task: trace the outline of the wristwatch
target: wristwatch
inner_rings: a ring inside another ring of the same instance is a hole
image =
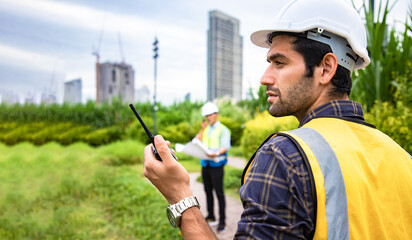
[[[167,209],[167,214],[170,224],[175,228],[180,227],[181,214],[186,210],[189,208],[196,206],[200,209],[200,205],[196,197],[192,196],[185,198],[177,203],[175,204],[169,205]]]

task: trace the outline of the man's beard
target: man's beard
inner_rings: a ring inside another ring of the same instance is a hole
[[[267,86],[267,90],[274,92],[278,95],[278,100],[274,103],[270,103],[269,112],[272,116],[277,117],[287,116],[292,115],[298,117],[303,111],[306,115],[306,111],[309,109],[313,92],[312,93],[313,83],[313,77],[303,77],[296,83],[281,91],[277,88],[269,86]]]

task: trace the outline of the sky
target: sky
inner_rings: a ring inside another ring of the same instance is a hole
[[[259,80],[267,66],[266,57],[267,49],[254,46],[249,40],[250,34],[257,30],[269,28],[276,14],[288,0],[210,0],[206,1],[192,0],[118,0],[114,1],[102,0],[0,0],[0,94],[11,93],[18,96],[21,103],[27,95],[39,102],[41,93],[55,93],[59,102],[63,101],[63,86],[65,81],[81,78],[83,87],[83,102],[95,98],[95,68],[96,58],[91,52],[98,50],[101,63],[122,61],[133,66],[135,73],[135,90],[147,85],[152,100],[154,84],[154,76],[153,43],[156,35],[159,42],[159,56],[157,64],[157,101],[167,105],[184,100],[184,96],[189,92],[193,101],[206,101],[208,11],[219,10],[240,20],[240,33],[243,38],[243,97],[249,88],[258,89]],[[402,27],[412,0],[389,0],[390,5],[396,2],[389,16],[389,23]],[[355,0],[355,6],[360,9],[362,5],[361,0]],[[379,1],[374,6],[378,7]]]

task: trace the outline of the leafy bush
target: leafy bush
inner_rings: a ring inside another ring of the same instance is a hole
[[[222,117],[226,117],[231,119],[235,122],[242,124],[252,118],[252,115],[251,115],[246,107],[240,104],[236,104],[230,100],[221,99],[217,99],[216,103],[219,109],[219,116]]]
[[[299,123],[296,118],[291,116],[283,117],[272,117],[266,110],[264,112],[257,114],[254,119],[247,122],[241,140],[241,146],[243,153],[244,158],[250,158],[264,140],[271,134],[276,132],[289,130],[297,128]]]
[[[103,128],[92,131],[90,133],[83,135],[82,140],[93,146],[98,146],[108,144],[117,140],[121,139],[122,134],[119,128],[115,126],[104,128]]]
[[[141,142],[146,144],[150,143],[150,142],[145,131],[138,120],[136,118],[135,120],[131,122],[125,130],[126,139],[127,138],[134,139]],[[141,116],[142,120],[143,120],[151,132],[153,128],[153,118],[151,117],[145,116]]]
[[[412,109],[402,104],[402,102],[398,102],[395,108],[392,103],[385,102],[381,103],[377,102],[368,114],[365,115],[367,121],[373,124],[380,130],[388,135],[399,144],[407,151],[412,155],[412,134],[411,132],[412,128]]]
[[[4,134],[8,132],[17,127],[17,123],[15,122],[0,122],[0,133]]]
[[[73,127],[73,124],[69,123],[65,122],[67,123],[46,124],[42,127],[37,129],[37,132],[32,133],[29,137],[29,141],[37,145],[41,145],[46,143],[50,141],[58,141],[59,137],[59,135],[71,128]]]
[[[93,130],[91,126],[87,125],[78,125],[69,122],[57,123],[42,122],[22,123],[18,124],[15,122],[0,123],[0,141],[9,145],[13,145],[25,141],[40,145],[53,141],[58,142],[64,145],[68,145],[78,141],[82,141],[94,146],[97,146],[105,144],[121,139],[123,134],[122,130],[116,126],[109,127]]]
[[[407,64],[409,70],[404,74],[395,78],[394,84],[397,86],[397,90],[394,95],[395,103],[389,102],[381,102],[377,101],[369,113],[365,114],[365,117],[367,121],[373,124],[379,129],[391,137],[407,151],[411,154],[412,152],[412,110],[412,61],[409,60]]]
[[[87,126],[79,125],[81,126],[74,126],[67,130],[61,133],[57,138],[57,142],[58,142],[64,145],[68,145],[78,141],[80,141],[84,140],[84,135],[90,132],[90,126],[85,125]]]
[[[186,121],[190,124],[194,124],[196,122],[201,118],[200,114],[200,110],[203,103],[199,102],[191,102],[187,100],[180,103],[176,102],[169,106],[160,108],[157,113],[158,121],[158,128],[159,132],[163,130],[169,126],[178,124],[182,122]]]
[[[39,122],[35,122],[37,123],[21,124],[17,124],[9,123],[8,126],[13,128],[6,130],[7,129],[2,130],[6,132],[6,133],[0,135],[0,141],[10,145],[16,144],[20,142],[29,141],[31,140],[31,135],[33,134],[40,129],[44,128],[45,127],[45,123]]]
[[[190,141],[195,137],[197,133],[200,128],[200,121],[196,126],[192,126],[190,123],[186,122],[182,122],[175,125],[172,125],[167,127],[159,132],[163,137],[171,142],[172,146],[172,148],[174,143],[180,143],[184,144]]]
[[[224,183],[224,188],[227,189],[235,189],[238,191],[241,186],[241,178],[243,173],[243,169],[231,168],[232,167],[227,167],[225,168]]]
[[[231,135],[231,145],[235,146],[239,146],[240,144],[240,140],[243,133],[244,127],[243,123],[241,122],[239,122],[229,117],[225,117],[221,116],[223,117],[219,117],[220,122],[230,129]]]

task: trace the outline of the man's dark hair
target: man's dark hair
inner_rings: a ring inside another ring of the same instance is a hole
[[[296,37],[296,40],[293,41],[294,49],[302,55],[304,59],[306,66],[306,77],[313,77],[314,67],[319,65],[326,54],[332,52],[332,50],[330,46],[326,44],[303,37],[297,36],[290,34],[292,36]],[[351,74],[349,70],[345,68],[340,65],[338,65],[336,72],[331,81],[332,81],[333,87],[329,94],[332,96],[341,95],[346,92],[349,96],[352,86]]]

